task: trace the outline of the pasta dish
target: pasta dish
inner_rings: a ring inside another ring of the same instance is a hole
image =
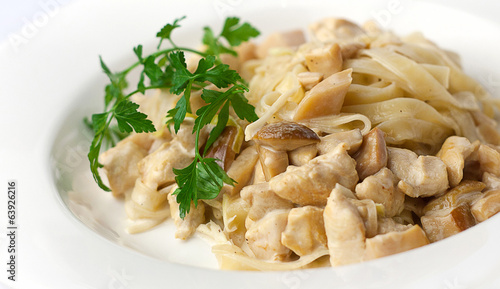
[[[239,73],[248,85],[245,95],[259,119],[250,123],[230,107],[227,123],[216,140],[205,147],[217,122],[217,118],[194,134],[198,116],[188,112],[177,131],[165,118],[166,112],[175,108],[182,97],[163,88],[152,93],[135,93],[131,99],[155,126],[156,132],[132,133],[98,157],[113,195],[123,199],[129,222],[128,231],[133,234],[145,231],[171,218],[177,227],[175,238],[187,239],[196,234],[209,240],[222,270],[286,270],[351,264],[408,251],[452,236],[488,219],[500,211],[500,135],[497,124],[500,102],[461,68],[459,56],[434,44],[418,32],[402,37],[381,29],[369,22],[361,26],[347,20],[330,18],[311,24],[307,33],[300,31],[277,32],[258,42],[244,42],[235,47],[237,54],[223,54],[220,60]],[[176,173],[190,164],[201,150],[213,159],[235,183],[222,183],[219,195],[192,201],[185,215],[180,214]],[[192,90],[190,104],[194,113],[207,102],[201,90]],[[192,55],[187,61],[187,69],[192,72],[198,70],[200,56]],[[213,84],[206,85],[216,91],[225,91]]]

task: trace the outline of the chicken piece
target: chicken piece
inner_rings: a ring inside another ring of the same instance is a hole
[[[290,210],[278,210],[271,212],[255,223],[249,228],[245,235],[249,247],[258,259],[274,261],[285,261],[291,254],[291,250],[283,245],[281,242],[281,238],[282,232],[286,229],[289,211]]]
[[[257,53],[258,58],[265,58],[269,54],[269,50],[276,48],[295,48],[302,44],[306,42],[304,33],[300,30],[295,30],[287,32],[276,33],[269,35],[257,48],[256,55]]]
[[[235,51],[236,51],[238,55],[238,59],[240,63],[244,63],[250,60],[257,58],[256,52],[257,46],[255,43],[246,41],[240,44],[239,46],[235,47]]]
[[[492,146],[481,144],[478,149],[477,153],[477,157],[480,165],[480,171],[490,173],[500,178],[500,152]]]
[[[474,202],[471,208],[471,211],[476,221],[482,222],[496,214],[500,211],[500,190],[496,189],[497,190],[493,190],[485,192],[481,198]]]
[[[288,152],[288,161],[289,159],[291,165],[297,166],[301,166],[307,163],[317,156],[318,150],[316,144],[305,146],[304,146]]]
[[[340,45],[341,49],[341,52],[343,60],[351,59],[352,58],[357,54],[359,50],[366,48],[366,44],[361,42],[351,42],[349,43],[345,43]]]
[[[307,67],[310,72],[317,72],[322,74],[326,78],[342,70],[342,55],[340,47],[337,43],[335,43],[328,46],[315,49],[305,55],[305,63]]]
[[[309,90],[313,88],[316,85],[323,80],[323,74],[318,72],[302,72],[297,75],[298,82],[299,81],[304,88],[305,90]]]
[[[139,162],[138,166],[141,177],[141,181],[146,185],[152,189],[159,190],[175,182],[175,175],[172,168],[179,169],[184,168],[192,162],[195,154],[195,136],[192,132],[194,121],[191,119],[186,119],[173,139],[169,142],[163,143],[158,149],[151,153]],[[200,137],[199,146],[203,145],[208,135],[209,128],[205,127],[200,132]]]
[[[138,145],[134,140],[140,134],[136,134],[129,137],[120,142],[114,147],[101,154],[99,157],[99,161],[104,167],[113,196],[121,196],[132,190],[135,184],[136,179],[140,177],[139,170],[137,164],[147,155],[147,149]]]
[[[482,178],[481,182],[485,184],[485,190],[495,190],[500,189],[500,178],[497,177],[492,174],[485,172],[482,177]]]
[[[175,175],[172,169],[180,169],[185,167],[191,163],[194,157],[194,150],[189,151],[183,146],[181,142],[177,140],[173,140],[160,146],[156,151],[143,158],[138,164],[139,172],[141,176],[141,182],[152,189],[156,190],[164,186],[166,186],[175,182]]]
[[[407,224],[409,225],[404,225],[395,221],[393,218],[381,217],[383,218],[379,218],[378,222],[377,235],[384,234],[391,232],[401,232],[406,230],[413,226],[414,225]]]
[[[316,205],[321,206],[326,204],[326,201],[331,191],[335,186],[338,183],[350,189],[354,189],[358,179],[357,173],[355,169],[355,162],[346,152],[347,146],[342,143],[329,153],[315,158],[306,164],[300,167],[289,166],[285,172],[271,179],[269,183],[271,189],[279,196],[300,205]]]
[[[255,146],[251,146],[244,149],[240,154],[234,161],[229,169],[228,168],[227,174],[229,177],[236,181],[236,185],[232,186],[225,184],[221,190],[221,194],[227,193],[233,195],[239,193],[242,188],[250,181],[255,166],[259,158],[257,151]]]
[[[252,42],[242,42],[239,46],[235,47],[235,51],[237,52],[237,56],[229,54],[220,54],[221,61],[225,64],[229,65],[231,69],[236,70],[241,75],[242,64],[250,60],[257,58],[256,52],[257,48],[256,44]]]
[[[423,210],[427,202],[423,200],[425,199],[419,198],[412,198],[408,196],[405,196],[404,209],[404,211],[408,211],[415,215],[419,218],[424,215]]]
[[[365,247],[365,230],[364,223],[356,207],[345,195],[351,193],[349,189],[337,184],[331,192],[324,210],[324,214],[325,232],[327,237],[327,241],[330,254],[330,262],[332,266],[344,265],[361,262],[363,258]]]
[[[165,113],[176,106],[177,101],[179,100],[180,96],[170,93],[160,89],[157,89],[147,94],[137,93],[131,96],[131,101],[139,105],[138,110],[139,111],[147,115],[147,118],[152,121],[157,131],[161,131],[165,124]]]
[[[259,154],[260,163],[262,166],[263,172],[265,176],[266,181],[269,181],[273,177],[285,171],[289,164],[288,155],[286,151],[278,151],[266,146],[259,146],[258,150]]]
[[[312,24],[308,27],[311,33],[315,39],[321,42],[339,42],[343,40],[350,40],[358,36],[365,34],[364,30],[356,24],[347,20],[343,19],[335,18],[327,18]]]
[[[363,136],[358,128],[353,130],[343,131],[344,132],[333,133],[319,138],[321,141],[317,145],[319,155],[325,154],[331,151],[341,143],[347,143],[348,153],[351,155],[355,153],[359,149],[361,145],[363,140]]]
[[[369,260],[383,257],[403,252],[426,245],[430,243],[424,232],[419,225],[415,225],[406,230],[398,232],[391,232],[373,237],[366,240],[366,248],[365,259]]]
[[[356,160],[356,167],[360,180],[364,180],[365,178],[374,174],[387,165],[387,161],[388,157],[386,144],[385,139],[385,133],[381,130],[379,128],[375,127],[368,133],[363,137],[363,141],[360,148],[353,158]]]
[[[355,189],[356,195],[359,199],[370,199],[377,203],[384,205],[386,217],[392,217],[401,213],[404,208],[405,194],[399,190],[397,186],[398,180],[388,168],[383,168],[374,175],[368,177],[362,182],[357,185]]]
[[[257,163],[254,168],[253,173],[253,178],[249,184],[253,185],[267,182],[263,171],[262,165],[260,162],[260,160],[258,160]]]
[[[465,159],[474,151],[474,147],[466,137],[451,136],[446,139],[436,156],[440,158],[445,164],[447,168],[449,182],[451,187],[455,187],[459,184],[463,177],[463,171],[465,163]]]
[[[369,238],[374,236],[377,234],[378,224],[378,217],[377,208],[375,204],[372,200],[368,199],[362,200],[358,200],[353,194],[352,197],[349,201],[356,206],[357,210],[363,221],[365,229],[365,236]]]
[[[185,240],[192,236],[196,230],[197,227],[205,221],[205,204],[199,200],[197,206],[195,206],[194,202],[191,202],[190,211],[185,216],[183,220],[179,215],[179,205],[176,200],[177,196],[173,195],[173,193],[177,187],[175,184],[172,189],[167,198],[170,205],[171,216],[176,226],[175,238]]]
[[[294,251],[297,255],[302,256],[310,254],[319,248],[320,249],[327,249],[327,242],[323,218],[323,209],[312,206],[304,206],[306,207],[295,208],[289,211],[287,226],[285,230],[282,234],[281,239],[282,244]]]
[[[430,200],[427,204],[423,209],[423,215],[430,211],[434,211],[443,209],[447,209],[458,206],[464,203],[469,204],[469,205],[482,195],[481,191],[485,188],[485,184],[479,181],[465,180],[458,185],[447,192],[443,195],[434,199]]]
[[[475,221],[468,204],[464,203],[461,205],[447,209],[426,212],[428,213],[421,217],[421,221],[423,228],[431,242],[435,242],[459,233],[475,225]]]
[[[350,68],[334,74],[323,80],[306,93],[304,97],[299,104],[293,117],[293,120],[296,121],[340,113],[344,100],[346,94],[352,81],[352,69]]]
[[[417,156],[417,154],[407,149],[396,148],[388,147],[388,168],[400,179],[398,186],[405,194],[413,198],[420,197],[427,197],[441,194],[445,192],[449,185],[448,180],[448,176],[446,166],[440,159],[434,156]]]
[[[240,194],[243,199],[250,204],[250,208],[245,222],[246,228],[250,228],[253,224],[262,218],[268,213],[275,210],[284,209],[289,209],[293,208],[293,203],[280,197],[273,192],[269,187],[269,183],[262,183],[260,184],[247,186],[242,189]]]
[[[152,153],[158,149],[165,143],[172,141],[173,137],[172,133],[168,130],[167,126],[163,126],[153,134],[143,134],[145,135],[149,135],[152,140],[153,138],[153,140],[149,146],[149,149],[147,154],[151,154]],[[145,147],[147,146],[142,145]]]
[[[167,129],[167,132],[157,133],[159,134],[138,133],[134,133],[130,135],[121,141],[119,142],[130,141],[134,143],[140,147],[143,150],[149,153],[151,150],[155,142],[160,141],[168,141],[171,139],[170,135]]]
[[[174,136],[174,141],[179,141],[182,146],[188,151],[194,154],[195,146],[195,142],[196,136],[193,132],[194,120],[187,117],[183,123],[182,123],[178,132]],[[203,146],[207,138],[211,128],[205,127],[200,131],[199,144],[198,142],[199,148]],[[202,99],[204,105],[206,104]]]

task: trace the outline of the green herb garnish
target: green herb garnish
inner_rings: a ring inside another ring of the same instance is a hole
[[[205,158],[208,149],[220,135],[229,121],[229,110],[231,106],[239,118],[252,122],[258,118],[252,105],[248,104],[244,94],[248,89],[238,73],[221,62],[220,55],[225,54],[237,55],[234,47],[259,35],[258,31],[248,23],[240,23],[239,18],[233,17],[227,18],[220,34],[216,37],[210,27],[205,27],[202,41],[207,47],[205,51],[177,46],[171,37],[173,31],[180,27],[179,23],[186,17],[182,17],[163,27],[156,35],[160,40],[156,52],[147,56],[143,56],[143,46],[139,45],[132,50],[139,60],[121,72],[113,73],[100,57],[101,67],[111,82],[106,86],[104,100],[105,108],[103,113],[93,114],[91,121],[85,120],[94,131],[94,136],[88,156],[93,177],[97,184],[106,191],[111,191],[103,182],[97,169],[103,166],[97,161],[102,147],[111,147],[125,135],[132,132],[155,132],[155,127],[145,114],[138,111],[138,105],[128,99],[133,95],[150,89],[167,88],[171,93],[182,95],[174,108],[167,112],[167,124],[172,124],[176,133],[187,114],[191,112],[190,97],[193,90],[202,90],[202,98],[207,104],[196,111],[197,116],[193,129],[195,136],[195,147],[199,147],[200,131],[216,117],[217,123],[210,133],[203,152],[196,150],[194,161],[184,169],[174,169],[178,186],[174,193],[179,204],[181,219],[189,212],[192,200],[196,205],[199,199],[212,199],[218,195],[224,183],[234,186],[234,182],[216,162],[214,158]],[[129,93],[123,91],[129,86],[126,77],[130,71],[141,66],[142,70],[136,89]],[[196,70],[192,73],[186,68],[185,53],[193,53],[201,56]],[[204,88],[211,83],[222,91],[211,90]],[[164,40],[168,41],[171,47],[166,49],[160,49]]]

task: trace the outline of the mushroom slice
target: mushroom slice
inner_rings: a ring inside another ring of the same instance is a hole
[[[388,147],[388,168],[400,179],[398,186],[405,194],[413,198],[420,197],[427,197],[441,194],[445,192],[449,185],[448,180],[448,176],[445,164],[438,158],[434,156],[417,156],[417,154],[407,149]]]
[[[286,151],[290,151],[298,148],[304,146],[316,143],[318,143],[320,140],[317,134],[309,128],[303,125],[293,122],[284,121],[282,122],[271,123],[266,125],[256,133],[253,139],[257,144],[270,147],[276,150]]]
[[[363,142],[360,148],[354,157],[356,161],[356,167],[360,180],[362,180],[369,176],[374,174],[387,165],[388,156],[386,144],[385,139],[385,133],[381,130],[376,127],[363,137]]]
[[[475,218],[478,222],[482,222],[496,214],[500,211],[500,190],[496,189],[498,190],[493,190],[485,192],[483,196],[474,203],[471,208],[471,211]]]
[[[291,250],[283,245],[281,242],[281,238],[282,232],[286,229],[289,211],[290,210],[278,210],[271,212],[255,223],[249,228],[245,235],[248,245],[251,250],[259,260],[260,259],[275,261],[285,261],[291,254]]]
[[[447,168],[449,182],[451,187],[454,187],[459,184],[463,177],[463,171],[465,163],[465,159],[474,151],[474,147],[466,137],[451,136],[444,142],[440,150],[436,156],[440,158],[445,164]]]
[[[288,152],[288,158],[290,162],[290,164],[296,166],[300,166],[305,164],[317,156],[318,151],[317,146],[316,144],[311,144],[313,145],[304,146]]]
[[[309,91],[306,94],[299,104],[293,118],[296,121],[340,113],[344,100],[346,94],[352,81],[352,68],[350,68],[334,74],[325,79],[315,86]]]
[[[398,180],[388,168],[384,168],[375,174],[364,179],[364,181],[356,185],[355,189],[356,195],[359,199],[370,199],[377,203],[384,205],[386,217],[392,217],[398,215],[404,209],[405,195],[397,186]]]
[[[226,126],[216,141],[212,144],[207,153],[206,157],[213,158],[217,160],[216,162],[220,165],[222,169],[227,170],[230,166],[234,160],[236,153],[233,149],[233,146],[237,136],[238,130],[235,126]]]
[[[342,55],[340,47],[337,43],[334,43],[329,46],[315,49],[305,55],[305,63],[309,71],[321,73],[324,77],[328,77],[333,74],[341,71],[343,62]]]
[[[421,221],[423,228],[431,242],[435,242],[459,233],[475,225],[475,221],[468,204],[464,203],[456,207],[434,211],[430,211],[425,215],[421,217]]]
[[[420,226],[415,225],[406,230],[398,232],[391,232],[373,237],[366,240],[366,246],[365,259],[369,260],[387,256],[403,252],[426,245],[430,243],[425,233]]]
[[[262,166],[263,172],[265,176],[266,181],[269,181],[273,177],[285,171],[289,164],[288,158],[288,154],[284,151],[278,151],[266,146],[259,146],[258,150],[259,154],[260,163]]]
[[[325,154],[333,150],[337,146],[341,143],[346,143],[348,148],[348,153],[352,155],[354,153],[358,150],[362,143],[363,139],[363,135],[359,129],[355,129],[346,131],[334,133],[321,137],[320,138],[321,141],[317,144],[318,152],[321,155]]]
[[[306,164],[299,167],[289,166],[285,172],[273,178],[269,181],[270,188],[279,196],[300,205],[317,205],[321,206],[326,204],[326,201],[331,191],[335,186],[338,183],[350,189],[354,189],[358,179],[357,173],[355,169],[355,161],[346,153],[346,144],[340,144],[333,151],[328,154],[316,157]]]
[[[291,209],[288,216],[288,222],[285,230],[282,234],[281,239],[282,244],[294,251],[297,255],[302,256],[310,254],[319,248],[326,249],[327,247],[327,242],[323,217],[323,209],[313,206],[307,206]]]
[[[257,151],[256,146],[250,146],[243,150],[235,160],[227,171],[227,175],[231,178],[236,181],[236,185],[232,186],[225,184],[221,190],[221,194],[228,193],[232,195],[239,193],[242,188],[249,182],[252,176],[252,173],[257,162],[259,157]]]
[[[481,191],[485,188],[485,184],[479,181],[465,180],[442,196],[441,196],[430,201],[427,204],[423,209],[423,214],[426,214],[427,212],[455,207],[464,203],[470,204],[482,194]]]
[[[365,228],[363,220],[354,204],[349,199],[345,194],[353,194],[350,190],[338,184],[337,184],[328,198],[327,204],[324,210],[324,215],[325,230],[328,242],[328,246],[330,254],[330,261],[332,266],[344,265],[361,262],[363,258],[365,247]]]

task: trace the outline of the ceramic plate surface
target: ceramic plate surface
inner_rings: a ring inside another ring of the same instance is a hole
[[[207,1],[102,1],[78,1],[46,11],[49,21],[19,45],[4,41],[0,51],[0,76],[2,80],[0,117],[4,136],[0,145],[1,173],[5,185],[9,179],[18,182],[18,281],[12,282],[2,275],[0,281],[13,288],[229,288],[461,288],[500,288],[500,229],[500,215],[451,238],[402,254],[350,266],[283,272],[242,272],[220,271],[207,243],[199,238],[184,241],[174,240],[175,227],[170,220],[145,233],[130,235],[125,232],[126,218],[123,202],[100,190],[94,182],[88,168],[87,152],[92,136],[82,123],[82,118],[100,110],[106,77],[101,71],[98,60],[99,54],[114,71],[122,69],[135,60],[132,47],[142,44],[148,52],[156,47],[155,33],[165,24],[183,15],[187,16],[182,28],[175,32],[176,43],[195,46],[199,43],[203,26],[220,27],[226,15],[234,15],[257,26],[264,36],[269,33],[306,27],[312,22],[330,16],[347,18],[359,23],[373,19],[381,26],[402,35],[419,31],[442,47],[460,53],[466,72],[478,80],[493,94],[500,97],[500,59],[499,22],[482,19],[477,13],[484,10],[489,15],[488,7],[479,10],[471,1],[474,13],[440,4],[418,1],[260,1],[225,0]],[[6,229],[0,227],[1,249],[7,246]],[[7,256],[3,249],[0,255],[2,263]]]

